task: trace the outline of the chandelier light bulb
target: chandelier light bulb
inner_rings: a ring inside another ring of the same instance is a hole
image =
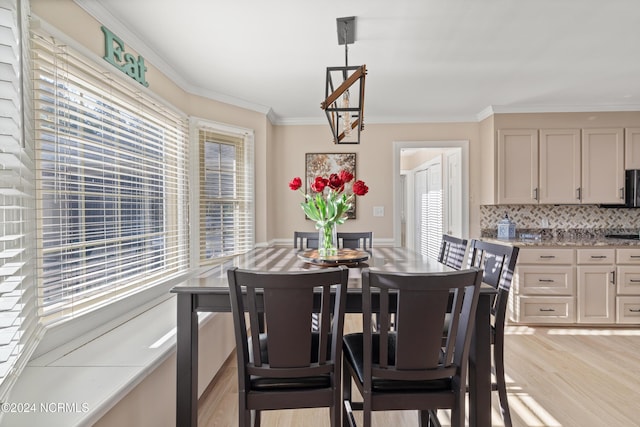
[[[343,113],[343,131],[345,136],[346,136],[350,135],[351,131],[351,115],[349,111],[347,111]],[[349,90],[348,90],[344,92],[343,97],[343,103],[342,107],[345,108],[349,108]]]

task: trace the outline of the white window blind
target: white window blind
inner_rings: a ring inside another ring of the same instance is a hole
[[[21,45],[21,40],[28,40],[27,16],[29,3],[15,0],[0,0],[0,400],[4,400],[11,386],[27,361],[36,345],[39,328],[37,321],[35,270],[35,189],[33,141],[31,137],[32,126],[30,106],[23,101],[23,73],[29,73],[29,50]],[[29,90],[30,79],[24,79],[24,89]]]
[[[200,127],[199,132],[200,170],[200,253],[201,263],[205,264],[215,259],[248,251],[254,247],[254,209],[253,180],[254,174],[253,143],[252,138],[242,135],[229,135]]]
[[[39,241],[39,298],[45,323],[67,319],[140,290],[185,271],[188,266],[188,184],[187,173],[188,151],[187,120],[141,91],[135,80],[127,81],[87,59],[71,48],[60,44],[47,34],[34,33],[32,39],[34,54],[34,80],[35,136],[37,147],[37,173]]]
[[[416,242],[416,252],[434,259],[438,258],[443,229],[442,177],[441,164],[437,163],[429,166],[427,169],[420,170],[415,173],[415,204],[417,229]]]

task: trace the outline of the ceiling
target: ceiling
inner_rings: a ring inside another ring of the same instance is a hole
[[[640,1],[627,0],[270,0],[74,0],[151,63],[158,67],[186,91],[264,113],[276,124],[302,124],[327,123],[320,105],[324,98],[326,66],[344,66],[345,50],[338,43],[336,17],[356,16],[355,44],[349,45],[349,65],[367,65],[364,123],[385,123],[477,121],[493,113],[512,112],[607,111],[640,111]]]

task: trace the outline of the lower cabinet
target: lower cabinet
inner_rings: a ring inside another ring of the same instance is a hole
[[[521,248],[519,254],[513,281],[510,303],[512,320],[519,323],[532,324],[556,324],[575,323],[575,298],[574,251],[570,249],[535,249]]]
[[[640,324],[640,248],[613,248],[609,247],[582,249],[550,248],[524,248],[520,249],[519,257],[514,276],[510,301],[510,317],[513,322],[525,324],[583,324],[602,325],[625,324]]]
[[[518,323],[531,324],[554,324],[575,323],[575,301],[574,297],[558,297],[542,296],[538,297],[534,296],[520,296],[516,298],[517,303],[516,318]]]
[[[616,309],[616,322],[620,324],[640,324],[640,249],[618,249],[616,254],[617,270],[616,281],[617,286]]]
[[[620,324],[640,324],[640,296],[618,296],[616,300],[616,305],[617,315],[616,322]]]

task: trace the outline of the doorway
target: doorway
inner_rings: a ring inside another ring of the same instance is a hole
[[[469,223],[468,200],[468,141],[403,141],[394,143],[394,245],[404,246],[430,257],[437,257],[442,233],[468,238]]]

